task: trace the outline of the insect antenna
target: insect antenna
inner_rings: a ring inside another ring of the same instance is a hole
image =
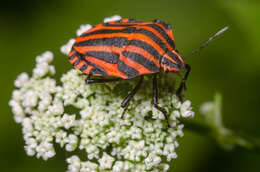
[[[194,50],[190,53],[187,55],[181,58],[183,58],[184,59],[188,57],[193,55],[194,54],[198,52],[203,48],[210,42],[216,38],[216,37],[220,35],[228,29],[230,28],[227,26],[225,27],[216,33],[215,35],[211,37],[204,43],[198,48]]]

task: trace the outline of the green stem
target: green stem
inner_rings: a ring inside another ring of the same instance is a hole
[[[200,133],[206,135],[210,134],[211,130],[212,129],[208,126],[204,124],[197,122],[194,121],[196,120],[188,119],[180,119],[181,123],[183,123],[185,126],[184,130],[185,129],[198,133]]]
[[[184,130],[185,129],[199,134],[202,134],[215,140],[219,145],[225,149],[230,150],[236,146],[248,149],[254,151],[259,152],[260,154],[260,140],[256,138],[234,131],[231,130],[226,128],[217,128],[213,126],[208,125],[204,123],[198,122],[192,119],[180,119],[180,120],[185,126]]]

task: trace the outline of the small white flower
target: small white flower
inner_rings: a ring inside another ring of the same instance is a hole
[[[33,74],[38,77],[42,77],[47,74],[49,70],[49,66],[48,63],[44,62],[45,63],[41,63],[37,64],[35,69],[33,70]]]
[[[63,54],[68,55],[71,49],[73,44],[74,44],[75,40],[76,39],[70,39],[67,43],[60,48],[60,50]]]
[[[145,159],[145,163],[148,169],[150,169],[154,166],[156,166],[161,162],[161,158],[158,156],[154,154],[149,154],[149,156]]]
[[[26,142],[27,146],[25,146],[25,149],[28,155],[31,156],[35,155],[36,152],[37,142],[34,138],[30,138],[26,139]]]
[[[15,86],[19,88],[23,87],[25,83],[27,83],[29,79],[29,77],[27,73],[24,72],[20,74],[15,81]]]
[[[41,110],[41,112],[47,109],[48,109],[48,107],[51,103],[52,99],[51,95],[47,93],[44,93],[40,95],[40,99],[41,99],[39,103],[39,107],[38,108],[40,112]]]
[[[181,114],[181,115],[186,118],[187,117],[193,117],[194,116],[194,112],[192,111],[190,110],[192,110],[191,106],[191,102],[188,100],[187,100],[183,103],[182,104],[180,108]]]
[[[49,71],[51,75],[54,75],[56,72],[55,67],[51,65],[49,67]]]
[[[38,97],[36,93],[32,90],[28,90],[25,94],[24,96],[24,100],[22,105],[25,107],[32,107],[36,106],[38,101]]]
[[[100,169],[102,170],[106,169],[110,169],[112,166],[113,161],[114,163],[114,158],[110,156],[106,153],[103,153],[103,154],[102,158],[98,160],[100,164]]]
[[[133,139],[141,139],[142,135],[142,130],[140,128],[136,127],[134,127],[134,126],[130,128],[127,132],[128,135]]]
[[[104,23],[108,23],[108,22],[120,20],[122,18],[118,15],[113,15],[115,16],[108,17],[104,19]]]
[[[174,152],[175,153],[171,153],[167,155],[167,161],[171,161],[172,159],[176,159],[177,158],[177,154]]]
[[[160,170],[158,171],[165,171],[163,172],[168,171],[169,167],[169,165],[167,164],[162,164],[158,166]]]
[[[17,102],[21,101],[21,99],[23,99],[22,95],[22,91],[16,90],[14,90],[12,94],[12,101],[16,101]],[[9,103],[10,103],[10,102],[9,101]]]
[[[53,58],[53,53],[50,51],[45,51],[44,53],[39,56],[36,57],[36,60],[37,64],[44,63],[48,63],[52,62]]]
[[[75,114],[72,115],[64,114],[61,120],[63,124],[63,126],[67,129],[68,129],[74,125],[75,123],[75,116],[76,118]]]
[[[38,158],[41,157],[45,160],[47,160],[49,158],[53,157],[55,154],[54,148],[52,144],[48,142],[44,141],[40,143],[41,144],[36,147],[37,155]]]
[[[25,117],[24,109],[22,107],[19,103],[14,100],[10,100],[12,101],[9,101],[9,106],[13,107],[12,108],[12,111],[14,115],[14,118],[17,123],[21,123]]]
[[[58,131],[55,136],[56,138],[56,142],[60,144],[62,148],[65,144],[66,142],[67,144],[67,133],[65,131],[61,130],[62,131]]]
[[[81,162],[81,167],[80,172],[96,172],[98,168],[98,165],[95,163],[88,161],[84,162]]]
[[[66,141],[68,143],[65,148],[67,148],[65,149],[69,152],[74,151],[77,147],[78,139],[76,135],[72,134],[70,134]]]
[[[69,164],[68,168],[68,172],[79,172],[81,166],[81,162],[79,158],[77,158],[79,157],[75,155],[67,159],[67,163]]]
[[[76,33],[78,37],[79,36],[83,33],[92,28],[93,27],[89,24],[84,24],[86,25],[80,25],[80,27],[77,31]]]
[[[24,129],[29,130],[30,130],[34,127],[32,127],[32,122],[31,118],[30,118],[27,117],[23,119],[23,123],[22,124]]]
[[[113,171],[116,172],[120,172],[126,170],[124,167],[124,162],[122,161],[116,161],[113,167]]]
[[[62,102],[57,101],[52,103],[54,104],[50,106],[49,105],[48,109],[51,114],[56,115],[54,114],[60,115],[58,114],[63,114],[64,110],[64,108]]]
[[[192,111],[187,111],[181,115],[184,117],[194,117],[194,112]]]

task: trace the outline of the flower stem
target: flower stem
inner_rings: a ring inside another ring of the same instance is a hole
[[[181,123],[185,125],[184,129],[197,133],[201,135],[204,135],[214,140],[223,148],[227,150],[231,150],[235,147],[240,147],[245,148],[252,151],[260,153],[260,139],[248,135],[241,132],[234,131],[230,129],[224,128],[220,128],[218,129],[211,126],[205,123],[197,122],[196,120],[192,119],[180,119]]]

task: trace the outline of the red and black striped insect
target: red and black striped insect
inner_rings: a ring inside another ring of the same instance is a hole
[[[183,78],[180,86],[176,93],[180,95],[183,89],[186,89],[185,82],[190,71],[190,66],[184,63],[183,59],[179,54],[175,47],[175,44],[171,26],[168,24],[159,20],[155,20],[151,22],[144,22],[131,19],[122,19],[120,20],[99,24],[80,35],[76,40],[69,54],[69,61],[77,69],[88,75],[85,83],[102,83],[134,78],[140,76],[140,80],[135,87],[122,102],[121,106],[124,108],[122,115],[123,116],[127,109],[131,100],[139,89],[143,80],[143,75],[149,74],[153,74],[153,103],[155,107],[163,113],[169,126],[168,120],[167,111],[158,105],[157,76],[159,72],[186,72]],[[91,79],[90,76],[112,76],[116,78],[108,79],[103,78],[99,79]],[[205,46],[208,42],[219,34],[219,32],[198,49],[192,52],[193,53]]]

